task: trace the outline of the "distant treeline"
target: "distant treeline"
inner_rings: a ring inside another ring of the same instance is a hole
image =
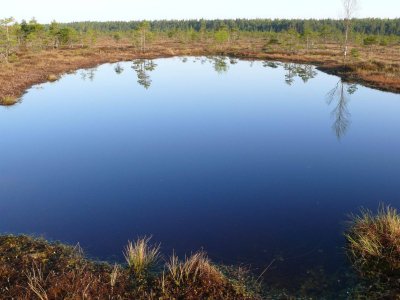
[[[344,28],[343,20],[326,19],[320,20],[312,19],[308,20],[294,19],[277,19],[273,20],[269,19],[236,19],[234,20],[161,20],[149,22],[151,31],[160,32],[179,30],[185,31],[190,30],[201,31],[199,30],[216,31],[222,28],[226,28],[233,30],[252,32],[274,32],[278,33],[294,29],[302,35],[306,31],[322,32],[326,30],[343,32]],[[366,19],[353,19],[352,24],[354,32],[369,35],[400,35],[400,18],[390,19],[364,18]],[[132,21],[126,22],[120,21],[98,22],[87,21],[89,22],[77,22],[62,24],[81,31],[93,30],[103,32],[112,32],[136,30],[140,25],[141,21]]]
[[[50,24],[40,24],[34,19],[27,21],[17,22],[12,18],[0,19],[0,62],[8,62],[17,60],[16,55],[18,51],[40,51],[46,49],[56,49],[62,47],[92,47],[101,43],[110,45],[120,43],[129,44],[139,51],[144,52],[160,41],[168,41],[189,47],[197,42],[206,45],[212,50],[216,47],[220,50],[224,48],[235,47],[241,44],[257,41],[261,46],[263,52],[285,51],[291,55],[302,50],[307,52],[314,49],[324,49],[329,45],[336,45],[347,55],[348,44],[359,47],[366,47],[370,53],[375,46],[400,46],[400,18],[394,19],[353,19],[349,22],[342,20],[327,19],[323,20],[270,20],[266,19],[206,20],[161,20],[157,21],[105,22],[77,22],[61,24],[54,21]],[[359,56],[358,49],[352,49],[350,54],[355,60]]]

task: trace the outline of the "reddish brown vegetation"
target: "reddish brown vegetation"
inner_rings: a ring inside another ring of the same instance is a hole
[[[163,267],[159,265],[159,271],[148,273],[135,273],[133,269],[128,266],[117,265],[113,266],[107,263],[94,262],[85,258],[79,247],[72,247],[57,243],[50,243],[42,239],[36,239],[25,236],[0,236],[0,299],[7,299],[109,299],[236,299],[261,299],[255,292],[249,292],[244,281],[236,278],[230,273],[229,277],[212,264],[203,253],[194,254],[184,261],[175,260],[175,268],[173,272],[168,263]]]
[[[145,53],[141,53],[127,43],[116,44],[106,40],[99,42],[97,46],[92,48],[71,48],[41,51],[37,53],[27,52],[19,53],[15,62],[0,65],[0,99],[9,99],[19,97],[26,89],[35,84],[48,81],[50,76],[58,76],[64,73],[72,72],[80,68],[89,68],[103,63],[130,60],[137,58],[153,58],[186,55],[227,55],[245,59],[275,60],[287,62],[309,63],[316,65],[323,71],[340,76],[349,81],[358,82],[371,87],[393,92],[400,92],[400,51],[398,46],[392,47],[377,47],[373,53],[361,49],[359,58],[350,60],[345,68],[343,68],[341,53],[337,45],[325,45],[322,49],[308,51],[302,50],[292,53],[282,50],[277,46],[268,50],[264,50],[265,42],[261,39],[241,41],[221,47],[205,43],[196,43],[186,44],[161,40],[153,43]]]

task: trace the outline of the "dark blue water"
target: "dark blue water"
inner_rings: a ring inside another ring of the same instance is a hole
[[[154,242],[161,242],[164,253],[169,254],[174,248],[180,255],[204,248],[215,261],[230,264],[250,264],[257,271],[274,262],[266,274],[268,278],[290,278],[303,276],[311,270],[323,268],[330,274],[340,271],[345,264],[343,230],[349,213],[358,211],[361,206],[376,209],[381,202],[398,207],[400,203],[400,96],[344,83],[336,77],[319,72],[310,66],[241,61],[218,58],[172,58],[101,65],[97,68],[63,76],[58,82],[39,85],[29,89],[17,106],[0,108],[0,231],[10,233],[29,233],[71,243],[79,242],[89,255],[103,259],[121,259],[123,248],[127,241],[143,235],[152,235]]]

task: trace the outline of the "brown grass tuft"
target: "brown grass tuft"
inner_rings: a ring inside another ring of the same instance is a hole
[[[49,74],[47,78],[48,81],[50,82],[54,82],[58,80],[59,78],[60,77],[54,74]]]
[[[352,217],[351,225],[346,234],[347,244],[347,252],[351,261],[355,267],[363,277],[371,279],[397,282],[400,277],[400,216],[395,208],[389,207],[381,207],[375,216],[370,210],[363,210],[360,215]]]
[[[0,105],[5,106],[10,106],[14,105],[19,102],[19,99],[15,97],[11,96],[6,96],[0,99]]]
[[[154,246],[150,245],[150,241],[151,237],[140,238],[133,243],[129,241],[127,246],[124,252],[124,256],[129,267],[135,275],[139,277],[144,276],[153,269],[155,268],[160,259],[160,245]]]

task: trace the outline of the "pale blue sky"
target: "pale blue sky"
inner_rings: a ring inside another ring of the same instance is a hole
[[[97,20],[101,21],[110,20],[177,19],[195,19],[204,18],[208,19],[221,18],[339,18],[341,14],[341,0],[216,0],[96,0],[14,0],[3,3],[0,14],[0,18],[14,16],[18,21],[34,17],[41,22],[49,22],[54,19],[61,22],[91,20]],[[400,17],[400,0],[359,0],[359,7],[356,17],[374,17],[389,18]]]

